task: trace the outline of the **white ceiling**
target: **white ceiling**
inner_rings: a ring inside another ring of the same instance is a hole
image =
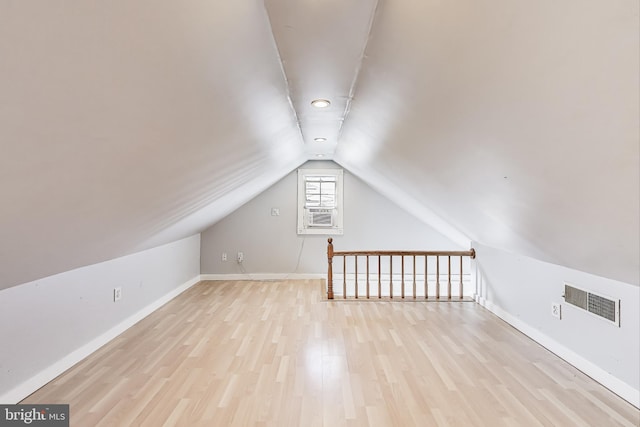
[[[205,229],[317,154],[333,159],[408,210],[460,241],[469,240],[637,285],[640,281],[640,160],[639,9],[637,1],[570,0],[559,2],[367,0],[163,1],[0,1],[0,289],[169,242]],[[317,111],[309,103],[315,98],[331,99],[331,107]],[[314,143],[316,137],[327,137],[327,143]]]

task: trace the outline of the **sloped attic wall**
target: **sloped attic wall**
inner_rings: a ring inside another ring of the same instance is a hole
[[[0,288],[141,250],[200,232],[303,162],[302,133],[311,95],[333,96],[341,107],[334,121],[341,124],[335,160],[391,198],[401,188],[416,211],[427,205],[469,237],[483,244],[634,284],[640,284],[640,162],[638,1],[567,0],[562,2],[432,1],[395,0],[343,5],[337,21],[334,3],[315,2],[312,8],[292,0],[273,2],[131,2],[121,0],[106,2],[2,2],[0,12],[0,94],[0,200]],[[350,50],[332,41],[349,37]],[[359,18],[355,36],[351,16]]]
[[[297,171],[293,171],[284,178],[243,206],[202,233],[201,274],[248,274],[270,273],[283,274],[326,274],[326,260],[327,236],[297,235]],[[470,249],[461,246],[442,234],[437,230],[417,219],[374,190],[365,183],[345,170],[344,185],[344,236],[333,236],[336,250],[381,250],[390,249],[455,250]],[[340,167],[333,162],[309,162],[301,167],[314,168]],[[238,251],[244,252],[244,260],[241,267],[236,261],[235,256]],[[279,208],[280,216],[271,216],[271,208]],[[228,262],[220,261],[223,252],[228,254]]]
[[[0,289],[79,267],[119,257],[197,234],[302,163],[302,142],[294,111],[287,97],[287,86],[263,2],[204,2],[196,0],[162,2],[117,0],[105,2],[0,1]]]
[[[354,91],[355,95],[343,127],[335,159],[364,180],[374,182],[380,176],[418,201],[425,199],[438,214],[475,241],[496,248],[636,285],[640,284],[640,44],[639,2],[623,0],[584,0],[515,2],[462,0],[444,2],[400,0],[380,2]]]

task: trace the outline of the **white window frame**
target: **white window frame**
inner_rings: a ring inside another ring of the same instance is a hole
[[[343,169],[298,169],[298,210],[297,233],[307,235],[343,235]],[[306,182],[309,177],[319,177],[326,176],[335,177],[336,186],[334,216],[333,226],[314,226],[309,224],[306,205]]]

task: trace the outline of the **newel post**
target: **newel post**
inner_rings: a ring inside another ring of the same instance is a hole
[[[327,251],[328,263],[327,286],[327,299],[334,299],[333,288],[333,278],[332,267],[333,249],[332,238],[328,238],[328,246]]]

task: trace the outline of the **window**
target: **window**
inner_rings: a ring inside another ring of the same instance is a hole
[[[343,217],[342,212],[343,190],[343,169],[298,169],[298,234],[324,234],[328,235],[343,234]]]

